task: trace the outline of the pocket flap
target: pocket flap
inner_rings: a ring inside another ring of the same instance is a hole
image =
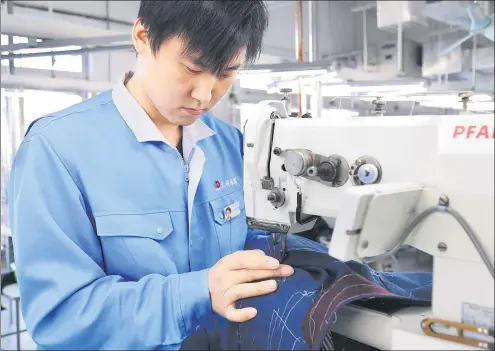
[[[225,212],[228,207],[236,208],[238,205],[238,210],[241,211],[244,209],[244,204],[243,191],[241,190],[221,197],[210,202],[210,206],[213,213],[215,222],[221,225],[225,223]]]
[[[159,213],[133,214],[120,214],[102,215],[95,217],[97,235],[102,236],[123,236],[144,237],[158,240],[162,240],[170,234],[173,230],[173,226],[169,212],[161,212]]]

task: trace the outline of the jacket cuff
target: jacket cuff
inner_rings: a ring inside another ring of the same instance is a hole
[[[182,316],[185,328],[185,334],[188,334],[202,324],[212,312],[212,307],[210,295],[208,287],[208,270],[200,270],[202,271],[197,271],[179,274],[179,282],[178,286],[179,300]]]

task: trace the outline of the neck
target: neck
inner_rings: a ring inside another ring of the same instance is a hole
[[[180,138],[182,130],[181,126],[173,124],[155,108],[153,104],[148,97],[139,78],[132,73],[134,72],[128,72],[125,77],[124,84],[129,92],[143,109],[155,125],[165,137],[170,142],[175,145]]]

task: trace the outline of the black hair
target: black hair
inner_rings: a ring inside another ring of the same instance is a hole
[[[186,42],[185,56],[195,58],[195,62],[203,69],[216,75],[222,74],[242,48],[246,48],[246,65],[254,63],[260,55],[263,37],[268,25],[268,11],[263,0],[220,1],[190,1],[186,0],[172,1],[141,0],[138,16],[148,32],[152,52],[156,53],[164,41],[172,37],[178,37]]]
[[[226,212],[232,212],[230,207],[227,207],[225,211]]]

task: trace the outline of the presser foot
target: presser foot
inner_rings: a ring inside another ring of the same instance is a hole
[[[280,262],[281,262],[286,258],[287,254],[287,235],[285,234],[286,235],[282,235],[282,246],[280,254]]]
[[[283,234],[281,235],[282,239],[282,246],[280,251],[280,255],[279,262],[281,262],[286,258],[287,254],[287,234]],[[273,233],[272,236],[272,244],[274,248],[279,244],[278,237],[279,236],[275,233]]]

